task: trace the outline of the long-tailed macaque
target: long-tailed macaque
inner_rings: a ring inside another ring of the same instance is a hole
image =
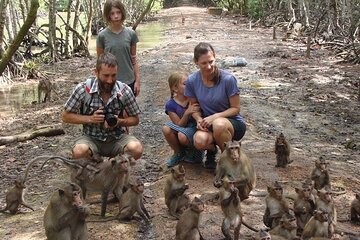
[[[204,239],[201,234],[199,230],[199,225],[200,215],[204,210],[204,203],[199,198],[195,197],[192,201],[189,207],[181,214],[180,218],[177,223],[176,228],[176,240],[202,240]]]
[[[235,186],[238,188],[241,201],[242,201],[248,198],[251,191],[255,186],[256,182],[256,175],[252,161],[246,155],[241,149],[241,143],[237,141],[229,141],[225,143],[225,149],[222,153],[216,168],[216,175],[214,181],[214,186],[218,188],[221,186],[221,181],[224,176],[230,176],[236,181]]]
[[[221,208],[225,217],[222,224],[221,230],[226,239],[232,239],[239,240],[240,233],[242,214],[240,204],[240,199],[238,195],[238,190],[235,186],[235,180],[230,177],[225,176],[222,180],[222,184],[219,195],[220,197],[220,202]],[[234,230],[234,238],[232,238],[230,231],[232,227]]]
[[[51,197],[50,202],[46,209],[44,216],[44,222],[45,232],[48,239],[66,239],[68,240],[73,239],[80,240],[84,240],[88,239],[87,228],[85,220],[90,213],[90,211],[83,201],[81,192],[81,188],[77,185],[73,183],[67,183],[67,184],[53,193]]]
[[[279,224],[271,230],[270,231],[271,236],[280,236],[288,240],[292,240],[297,239],[296,234],[297,225],[296,224],[296,218],[292,215],[288,213],[285,213],[281,218]]]
[[[144,187],[144,183],[139,179],[138,178],[134,184],[130,184],[130,188],[121,196],[119,204],[119,212],[117,218],[120,220],[130,220],[132,219],[134,214],[138,213],[143,220],[147,223],[149,223],[150,216],[144,205],[143,198]]]
[[[51,100],[51,93],[54,87],[50,80],[46,77],[42,77],[39,81],[38,86],[38,103],[43,102],[46,102]],[[40,100],[42,100],[41,97],[42,93],[44,93],[44,97],[43,101]]]
[[[312,216],[315,209],[315,199],[312,193],[313,189],[311,182],[304,182],[301,187],[295,189],[297,196],[294,202],[294,212],[296,219],[298,235],[302,235],[301,234],[306,224],[310,219]]]
[[[17,213],[20,206],[22,205],[34,211],[33,207],[32,207],[27,203],[25,202],[24,197],[25,190],[26,186],[24,180],[23,182],[23,178],[19,178],[21,179],[17,179],[14,181],[14,185],[6,194],[6,205],[2,210],[1,208],[0,212],[4,212],[8,210],[11,214],[15,214]]]
[[[101,198],[102,202],[101,211],[101,216],[105,216],[106,209],[107,203],[107,199],[110,192],[114,192],[114,193],[119,200],[123,194],[124,188],[128,183],[129,172],[130,166],[128,158],[126,155],[119,155],[106,161],[101,162],[96,165],[89,168],[89,164],[84,167],[81,165],[81,161],[68,159],[60,156],[53,156],[49,158],[45,161],[43,165],[48,161],[51,160],[59,161],[60,163],[64,163],[69,169],[71,173],[71,180],[76,183],[81,187],[83,192],[84,198],[86,197],[87,190],[101,192]],[[84,159],[84,161],[90,161]]]
[[[332,192],[331,187],[327,186],[322,189],[318,191],[318,197],[315,204],[316,205],[316,209],[324,209],[328,214],[328,226],[329,230],[328,235],[330,238],[334,235],[335,228],[337,221],[337,213],[336,208],[334,202],[332,198]]]
[[[274,186],[268,186],[268,194],[265,199],[266,205],[266,209],[263,217],[263,221],[266,226],[272,229],[273,228],[279,225],[281,217],[284,216],[282,215],[289,212],[289,209],[288,204],[283,194],[283,189],[281,185],[276,181],[275,181],[273,185]]]
[[[352,223],[360,225],[360,192],[358,192],[357,194],[356,192],[355,199],[351,202],[350,211],[350,218]]]
[[[292,162],[291,160],[290,162],[290,146],[288,142],[286,140],[283,133],[279,133],[281,134],[276,138],[275,145],[275,151],[277,163],[276,162],[276,167],[280,167],[284,168],[287,167],[288,164]]]
[[[184,194],[189,187],[187,183],[185,183],[185,168],[181,165],[176,165],[171,169],[171,173],[167,179],[165,185],[164,189],[165,201],[167,207],[168,207],[170,215],[174,216],[175,218],[179,219],[179,214],[183,208],[187,208],[190,202],[188,195]]]
[[[302,235],[302,240],[307,240],[318,237],[328,238],[328,214],[326,210],[321,208],[314,211],[314,216],[310,218],[309,222],[305,225]]]
[[[271,236],[269,232],[263,229],[260,229],[260,230],[257,235],[252,237],[252,240],[270,240],[272,239]]]
[[[314,188],[317,190],[319,190],[325,187],[326,186],[331,186],[330,183],[330,179],[328,171],[328,167],[329,163],[325,161],[325,160],[322,156],[317,160],[315,162],[315,167],[312,171],[311,176],[311,178],[314,182]]]

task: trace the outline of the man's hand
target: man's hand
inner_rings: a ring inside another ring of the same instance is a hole
[[[91,116],[90,114],[90,123],[96,124],[100,124],[104,122],[105,117],[103,107],[101,107],[95,111]]]

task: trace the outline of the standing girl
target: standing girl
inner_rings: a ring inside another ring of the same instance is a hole
[[[136,46],[137,42],[139,41],[135,31],[128,27],[124,27],[123,24],[126,18],[126,11],[124,6],[120,0],[107,0],[104,5],[103,13],[104,19],[108,26],[100,32],[97,38],[96,46],[97,54],[98,56],[105,52],[111,52],[116,58],[118,63],[117,80],[118,80],[130,86],[135,96],[139,95],[140,89],[140,79],[138,61],[137,63]]]
[[[187,76],[183,73],[176,72],[171,74],[168,81],[171,94],[171,98],[165,103],[165,112],[170,118],[171,122],[166,122],[162,130],[166,140],[174,152],[171,158],[166,163],[168,167],[172,167],[180,161],[184,159],[190,162],[201,161],[202,159],[202,151],[196,150],[193,146],[193,136],[196,131],[196,124],[190,115],[195,112],[200,111],[198,104],[189,104],[188,98],[184,96],[184,93]]]

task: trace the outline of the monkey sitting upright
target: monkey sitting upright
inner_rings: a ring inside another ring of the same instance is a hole
[[[335,205],[332,196],[332,191],[330,187],[327,186],[322,189],[318,191],[318,197],[315,204],[316,205],[316,209],[321,209],[325,210],[328,214],[328,235],[330,238],[334,235],[335,228],[337,221],[337,213]]]
[[[276,181],[275,181],[273,185],[274,186],[268,186],[268,194],[265,199],[266,205],[266,209],[263,217],[263,221],[266,226],[272,229],[273,228],[279,225],[281,217],[284,216],[282,215],[289,212],[289,209],[288,204],[283,194],[283,189],[281,185]]]
[[[271,230],[270,231],[271,236],[280,236],[284,238],[284,239],[291,240],[297,239],[296,232],[297,227],[296,224],[296,220],[294,216],[288,213],[285,213],[281,218],[278,226],[277,226]]]
[[[22,205],[30,209],[34,212],[34,210],[30,205],[25,202],[24,197],[24,191],[26,187],[25,183],[22,178],[20,178],[15,180],[14,185],[6,194],[6,205],[2,210],[1,208],[0,212],[4,212],[8,210],[11,214],[16,214],[21,204]]]
[[[187,208],[190,202],[189,196],[183,193],[190,187],[185,182],[185,168],[181,165],[175,165],[171,170],[171,175],[167,178],[164,189],[165,202],[169,210],[170,215],[174,216],[175,218],[179,219],[179,212],[181,212],[182,208]]]
[[[311,178],[314,182],[314,188],[317,190],[319,190],[325,187],[326,186],[331,186],[330,184],[330,180],[328,171],[328,167],[327,167],[329,163],[325,161],[325,160],[322,156],[317,160],[315,162],[315,167],[312,171],[311,176]]]
[[[321,208],[314,211],[314,215],[308,222],[305,226],[302,234],[302,238],[303,240],[307,240],[315,238],[321,238],[328,239],[328,213],[325,209],[321,209]]]
[[[355,195],[355,199],[351,202],[350,213],[351,222],[355,224],[360,225],[360,193],[358,193]]]
[[[180,218],[177,223],[176,228],[176,235],[175,240],[204,240],[199,230],[199,225],[200,215],[204,210],[204,204],[201,199],[195,197],[191,202],[189,207],[181,214]]]
[[[233,239],[238,240],[240,233],[242,214],[240,204],[240,199],[238,195],[238,190],[235,186],[235,181],[231,177],[225,176],[222,180],[222,186],[219,194],[220,198],[220,202],[221,208],[225,217],[222,224],[221,230],[226,239]],[[231,237],[230,230],[232,227],[234,230],[234,238]]]
[[[222,153],[216,167],[216,175],[214,181],[214,186],[218,188],[221,186],[221,179],[225,176],[231,176],[236,183],[235,184],[239,191],[239,196],[242,201],[248,198],[251,191],[255,186],[256,182],[256,175],[252,161],[247,156],[241,149],[241,143],[237,141],[229,141],[225,143],[225,149]]]
[[[44,216],[44,222],[45,232],[48,239],[88,239],[87,226],[85,220],[90,213],[90,209],[84,204],[80,187],[73,183],[67,183],[67,184],[52,194],[49,205],[47,207]]]
[[[283,133],[279,133],[281,134],[276,138],[275,145],[275,150],[276,158],[277,162],[276,167],[284,167],[282,168],[288,167],[286,166],[292,162],[291,160],[290,162],[290,146],[286,140]]]
[[[303,229],[312,216],[315,209],[315,199],[312,193],[313,189],[313,187],[310,179],[310,182],[306,181],[303,183],[301,187],[295,189],[297,196],[294,202],[294,212],[296,219],[298,235],[301,235]]]

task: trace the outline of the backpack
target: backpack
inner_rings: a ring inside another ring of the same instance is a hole
[[[93,100],[93,94],[89,91],[91,91],[91,88],[96,78],[97,77],[90,77],[84,82],[83,83],[84,88],[86,93],[85,96],[83,103],[83,104],[80,108],[80,113],[82,114],[86,114],[90,108],[90,106]],[[120,83],[119,81],[116,81],[117,88],[121,90],[117,93],[117,98],[119,102],[121,107],[121,111],[119,115],[120,116],[122,116],[124,108],[124,105],[122,100],[121,99],[122,95],[123,97],[123,92],[125,89]]]

